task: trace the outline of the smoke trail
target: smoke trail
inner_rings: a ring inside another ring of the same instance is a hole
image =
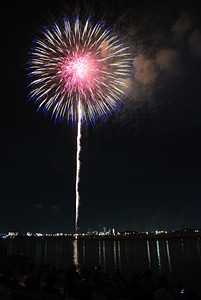
[[[78,115],[77,132],[77,140],[76,165],[76,204],[75,221],[75,232],[79,231],[78,230],[78,226],[79,208],[80,201],[79,188],[80,170],[81,161],[80,161],[81,143],[81,124],[82,114],[81,101],[78,101],[78,109],[77,111]]]

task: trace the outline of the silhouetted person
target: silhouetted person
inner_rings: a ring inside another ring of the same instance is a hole
[[[142,299],[148,299],[150,300],[155,299],[154,294],[154,284],[152,276],[152,272],[151,269],[147,269],[144,274],[140,281],[141,289],[142,287]]]

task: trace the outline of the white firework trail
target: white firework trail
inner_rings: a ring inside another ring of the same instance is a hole
[[[78,114],[77,133],[77,138],[76,157],[76,203],[75,222],[75,230],[77,233],[78,229],[78,220],[79,214],[80,196],[79,190],[80,172],[81,162],[80,158],[81,148],[81,134],[82,116],[82,110],[81,103],[82,102],[78,101]]]

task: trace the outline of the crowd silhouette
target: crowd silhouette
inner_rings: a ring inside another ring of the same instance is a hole
[[[154,277],[150,268],[141,273],[134,272],[128,279],[122,274],[121,270],[117,269],[111,274],[102,270],[101,266],[89,267],[80,267],[73,265],[66,269],[58,268],[45,263],[37,267],[32,259],[25,257],[20,253],[15,256],[1,255],[0,264],[0,299],[9,300],[32,300],[36,299],[65,300],[142,300],[146,299],[149,300],[201,300],[201,288],[197,289],[185,284],[178,280],[173,284],[165,274],[159,274],[157,278]],[[197,282],[199,287],[201,282]]]
[[[193,290],[187,290],[180,280],[174,286],[171,286],[166,276],[161,273],[155,281],[149,268],[143,274],[135,273],[129,278],[125,278],[118,268],[112,275],[106,272],[102,272],[101,267],[95,268],[86,268],[84,267],[79,270],[74,265],[66,270],[58,269],[55,266],[51,267],[47,264],[36,267],[32,264],[24,275],[14,272],[5,272],[5,274],[1,274],[0,285],[0,299],[29,300],[37,299],[72,300],[131,300],[136,299],[140,300],[146,299],[155,300],[180,300],[178,299],[194,300],[201,299],[201,294]]]

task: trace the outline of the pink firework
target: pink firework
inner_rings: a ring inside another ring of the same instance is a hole
[[[71,91],[75,94],[79,94],[80,98],[82,98],[85,102],[90,96],[90,91],[96,88],[96,83],[95,79],[98,75],[100,66],[99,65],[92,55],[91,56],[81,53],[76,52],[75,55],[66,57],[62,63],[60,69],[60,71],[61,83],[69,94]]]
[[[30,85],[31,87],[30,98],[35,100],[38,105],[38,109],[42,108],[45,113],[51,112],[51,117],[62,121],[66,120],[73,123],[78,123],[78,102],[80,102],[81,122],[89,122],[93,123],[99,118],[104,118],[116,111],[122,103],[125,95],[125,79],[131,74],[132,58],[129,49],[118,35],[117,35],[110,29],[106,29],[102,21],[92,26],[89,17],[83,25],[77,17],[74,23],[71,23],[69,19],[64,18],[62,26],[55,23],[52,29],[45,28],[43,34],[43,38],[35,41],[36,46],[32,49],[29,70],[29,74],[33,79]]]

